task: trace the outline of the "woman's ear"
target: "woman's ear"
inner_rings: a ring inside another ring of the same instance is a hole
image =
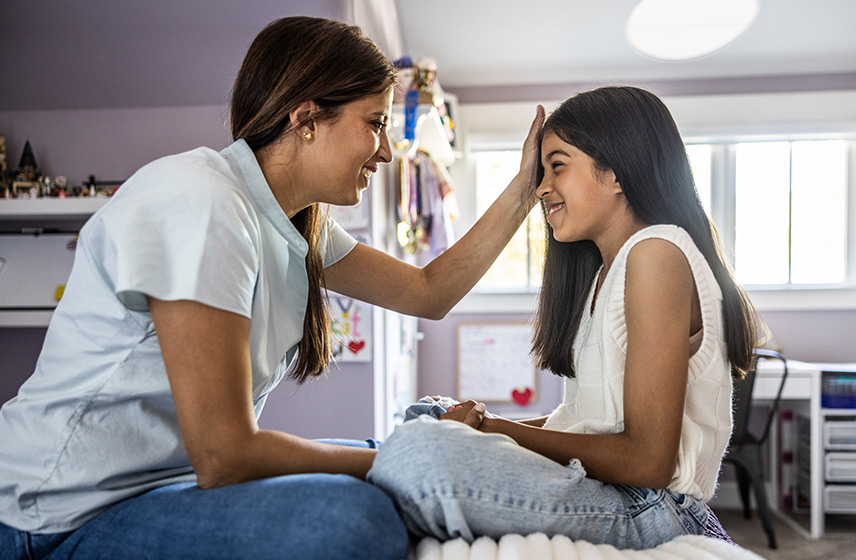
[[[289,113],[290,122],[295,124],[294,132],[310,140],[316,129],[313,117],[319,112],[315,101],[305,101],[295,108]]]

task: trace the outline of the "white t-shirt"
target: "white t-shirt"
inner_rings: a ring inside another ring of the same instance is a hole
[[[308,288],[305,266],[307,244],[276,202],[250,149],[242,139],[220,152],[202,148],[158,160],[137,171],[81,230],[74,266],[63,297],[54,314],[34,373],[0,412],[0,522],[22,530],[50,533],[75,529],[107,507],[123,499],[166,484],[195,479],[182,440],[159,345],[144,295],[168,300],[189,299],[251,318],[250,344],[254,406],[258,417],[267,395],[285,375],[302,334]],[[321,245],[324,265],[329,266],[348,254],[357,242],[333,221],[328,219]]]
[[[708,501],[714,493],[722,459],[730,437],[732,425],[731,406],[731,369],[727,358],[721,290],[706,260],[686,231],[675,225],[654,225],[635,233],[619,251],[603,283],[592,314],[584,311],[574,344],[574,364],[576,377],[565,379],[565,399],[548,418],[543,428],[576,433],[618,433],[624,429],[624,380],[627,344],[627,330],[625,312],[625,278],[627,258],[631,249],[642,240],[656,238],[668,240],[680,249],[690,265],[700,303],[702,320],[702,337],[700,342],[688,339],[688,344],[699,345],[689,360],[688,379],[677,465],[669,489]],[[591,309],[594,292],[594,285],[589,291],[585,309]]]

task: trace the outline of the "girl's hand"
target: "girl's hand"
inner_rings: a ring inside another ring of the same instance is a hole
[[[471,399],[465,402],[450,406],[445,414],[440,416],[440,420],[451,420],[463,423],[475,429],[479,428],[486,415],[486,409],[484,403],[477,403]]]

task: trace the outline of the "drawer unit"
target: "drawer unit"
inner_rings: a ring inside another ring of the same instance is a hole
[[[824,425],[823,433],[824,439],[824,448],[827,450],[851,450],[856,451],[856,417],[852,416],[827,416]]]
[[[852,452],[828,452],[825,457],[825,478],[827,482],[847,482],[856,483],[856,453]]]
[[[51,309],[55,308],[71,271],[75,253],[77,233],[42,233],[40,234],[0,234],[0,310],[19,309]]]
[[[849,514],[856,513],[856,485],[827,485],[824,492],[825,504],[825,511],[831,513],[840,513]]]

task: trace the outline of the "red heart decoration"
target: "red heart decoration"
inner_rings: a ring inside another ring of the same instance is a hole
[[[517,388],[513,390],[511,394],[513,401],[517,404],[521,406],[526,406],[531,400],[533,396],[533,391],[529,386],[524,388]]]
[[[358,341],[353,340],[348,343],[348,347],[350,351],[354,354],[358,353],[365,347],[366,343],[364,340]]]

